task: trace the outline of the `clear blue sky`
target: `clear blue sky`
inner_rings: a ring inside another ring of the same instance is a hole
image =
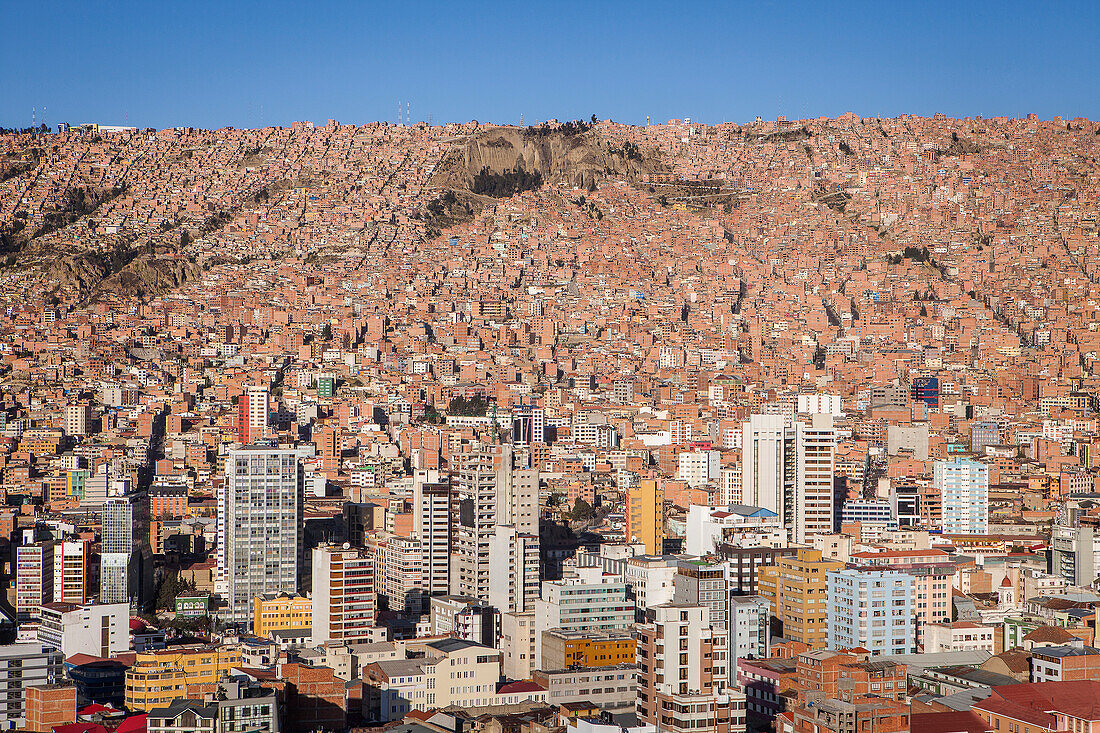
[[[841,114],[849,110],[865,116],[916,114],[1100,117],[1100,2],[816,1],[812,2],[615,2],[611,0],[540,2],[369,2],[97,1],[0,0],[0,126],[29,126],[32,106],[47,110],[48,122],[96,122],[145,126],[246,127],[332,118],[351,123],[396,119],[397,99],[410,103],[413,120],[501,122],[598,117],[633,123],[687,117],[707,123]]]

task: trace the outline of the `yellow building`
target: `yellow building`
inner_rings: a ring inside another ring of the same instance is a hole
[[[543,632],[542,641],[542,651],[543,669],[556,670],[578,667],[594,668],[636,663],[636,639],[626,631],[617,632],[599,631],[575,631],[559,629],[551,629]]]
[[[135,664],[125,673],[125,704],[128,709],[145,711],[170,704],[173,700],[189,697],[201,697],[204,692],[212,692],[222,674],[241,664],[241,653],[239,649],[224,647],[192,647],[136,654]]]
[[[779,557],[775,566],[762,566],[758,572],[758,593],[769,601],[774,617],[782,621],[782,634],[785,638],[805,643],[812,649],[826,648],[828,606],[827,601],[827,571],[844,569],[844,562],[824,558],[819,550],[799,549],[795,556]]]
[[[647,554],[660,555],[663,551],[664,529],[664,494],[663,487],[657,480],[645,479],[639,481],[638,485],[627,490],[625,518],[627,529],[627,539],[643,543]]]
[[[253,606],[253,634],[267,638],[272,631],[296,630],[312,628],[312,601],[307,597],[285,594],[270,594],[254,599]]]

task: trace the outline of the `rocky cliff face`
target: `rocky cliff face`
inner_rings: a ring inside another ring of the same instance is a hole
[[[610,178],[640,179],[647,174],[665,171],[664,166],[654,154],[636,149],[619,147],[602,138],[594,128],[570,134],[556,129],[486,127],[460,141],[443,157],[432,176],[430,184],[442,188],[469,190],[475,177],[485,169],[494,174],[520,170],[539,173],[546,184],[585,187],[598,184]]]

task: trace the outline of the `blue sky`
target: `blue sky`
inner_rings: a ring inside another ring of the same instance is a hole
[[[609,0],[543,2],[234,2],[230,1],[73,2],[0,0],[0,126],[29,126],[32,106],[50,122],[95,122],[144,126],[245,127],[331,118],[354,123],[397,119],[397,99],[410,103],[413,120],[499,122],[598,117],[636,123],[686,117],[709,123],[841,114],[850,110],[865,116],[916,114],[1100,117],[1100,2],[767,2],[616,2]]]

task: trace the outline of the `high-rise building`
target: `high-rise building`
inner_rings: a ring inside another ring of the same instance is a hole
[[[636,485],[626,489],[626,499],[625,522],[627,529],[628,540],[640,542],[645,546],[647,554],[656,555],[663,554],[664,530],[664,493],[662,483],[656,479],[640,479]]]
[[[610,631],[624,629],[635,619],[634,604],[627,598],[627,586],[620,576],[606,574],[598,567],[577,568],[577,576],[561,580],[543,582],[541,597],[534,603],[535,617],[535,668],[542,668],[542,653],[543,633],[551,629],[566,631]]]
[[[988,494],[989,480],[988,467],[982,463],[957,456],[953,461],[938,461],[934,462],[933,485],[942,498],[942,529],[945,534],[985,534],[988,529]]]
[[[792,518],[785,495],[787,467],[787,434],[785,417],[778,415],[754,415],[742,425],[742,490],[741,503],[765,508],[778,513],[781,525],[787,526]]]
[[[1052,529],[1050,563],[1050,572],[1054,575],[1062,577],[1069,584],[1085,587],[1090,587],[1100,575],[1100,533],[1092,526],[1074,526],[1063,524],[1056,524]]]
[[[521,404],[512,406],[512,437],[514,443],[528,445],[536,443],[545,443],[545,413],[542,407]]]
[[[715,625],[725,627],[727,622],[728,598],[726,579],[727,570],[725,564],[720,562],[711,562],[701,558],[678,561],[677,574],[673,577],[674,603],[686,605],[700,605],[708,607],[711,613],[710,620]]]
[[[439,481],[438,476],[426,475],[430,472],[419,472],[414,476],[412,500],[413,535],[420,540],[423,577],[421,587],[425,596],[446,595],[449,591],[450,551],[452,535],[452,520],[451,509],[452,491],[449,483]]]
[[[312,644],[331,642],[354,643],[373,641],[376,616],[374,576],[375,572],[373,560],[367,552],[345,544],[342,548],[324,544],[312,550]]]
[[[693,450],[678,453],[677,478],[694,487],[704,486],[710,482],[718,479],[720,470],[720,452],[713,450]]]
[[[88,585],[90,553],[90,544],[89,540],[67,539],[54,544],[54,561],[53,600],[60,603],[83,604],[88,600],[90,594]]]
[[[66,434],[72,436],[82,436],[87,435],[89,427],[89,418],[90,408],[87,404],[81,403],[74,403],[66,406],[65,416],[66,418]]]
[[[804,543],[809,535],[834,532],[834,485],[836,437],[831,413],[811,414],[809,423],[795,422],[788,427],[788,417],[781,414],[753,415],[742,426],[742,475],[741,503],[765,508],[778,514],[781,525],[788,528],[794,541]]]
[[[225,481],[219,496],[218,512],[220,591],[227,603],[226,621],[248,623],[253,599],[267,593],[293,593],[297,591],[301,558],[304,486],[304,471],[296,449],[276,449],[250,446],[229,451],[225,466]]]
[[[270,394],[268,386],[245,385],[237,403],[238,411],[238,442],[246,445],[267,435],[270,410],[269,403]]]
[[[490,571],[509,574],[513,569],[491,561],[491,545],[498,525],[511,526],[516,534],[538,537],[538,469],[516,469],[513,465],[513,454],[510,446],[495,446],[480,450],[463,457],[453,485],[454,499],[457,510],[457,521],[453,523],[450,582],[451,594],[483,598],[490,598]],[[525,558],[526,551],[515,556]]]
[[[27,701],[28,687],[54,684],[63,678],[64,656],[59,649],[52,649],[42,644],[32,643],[20,643],[0,647],[0,698],[6,702],[0,709],[0,730],[24,730],[27,726]]]
[[[892,570],[875,570],[851,568],[827,571],[827,598],[828,612],[827,644],[829,649],[851,649],[861,647],[876,655],[910,654],[915,650],[913,614],[914,608],[913,577],[906,573]]]
[[[124,496],[109,497],[103,506],[101,542],[100,603],[129,603],[140,606],[151,595],[151,577],[146,568],[148,559],[144,549],[144,539],[148,538],[147,499],[143,494],[132,494]]]
[[[521,533],[513,525],[496,525],[489,541],[490,561],[488,602],[503,613],[521,613],[533,610],[539,594],[540,569],[539,538],[537,534]]]
[[[829,611],[827,603],[827,572],[844,568],[844,562],[824,558],[819,550],[799,549],[795,556],[778,556],[775,565],[761,567],[758,571],[758,586],[760,595],[768,600],[774,617],[782,624],[782,636],[805,644],[813,649],[826,648],[828,631],[827,620]]]
[[[770,632],[771,610],[768,600],[760,596],[735,596],[730,598],[728,616],[729,659],[731,679],[736,671],[736,660],[744,658],[763,659],[770,657]]]
[[[795,483],[795,513],[793,519],[793,538],[796,543],[805,544],[808,537],[817,534],[826,534],[834,532],[834,483],[836,436],[831,413],[812,414],[810,424],[795,423],[796,478]]]
[[[19,546],[16,551],[16,609],[18,620],[28,620],[39,617],[41,605],[52,601],[54,589],[54,541],[43,541],[37,543]]]
[[[745,696],[729,683],[730,663],[725,629],[711,626],[709,609],[703,606],[663,604],[647,609],[645,623],[635,625],[639,671],[637,677],[638,698],[636,709],[639,722],[657,727],[666,733],[740,733],[746,729]]]

